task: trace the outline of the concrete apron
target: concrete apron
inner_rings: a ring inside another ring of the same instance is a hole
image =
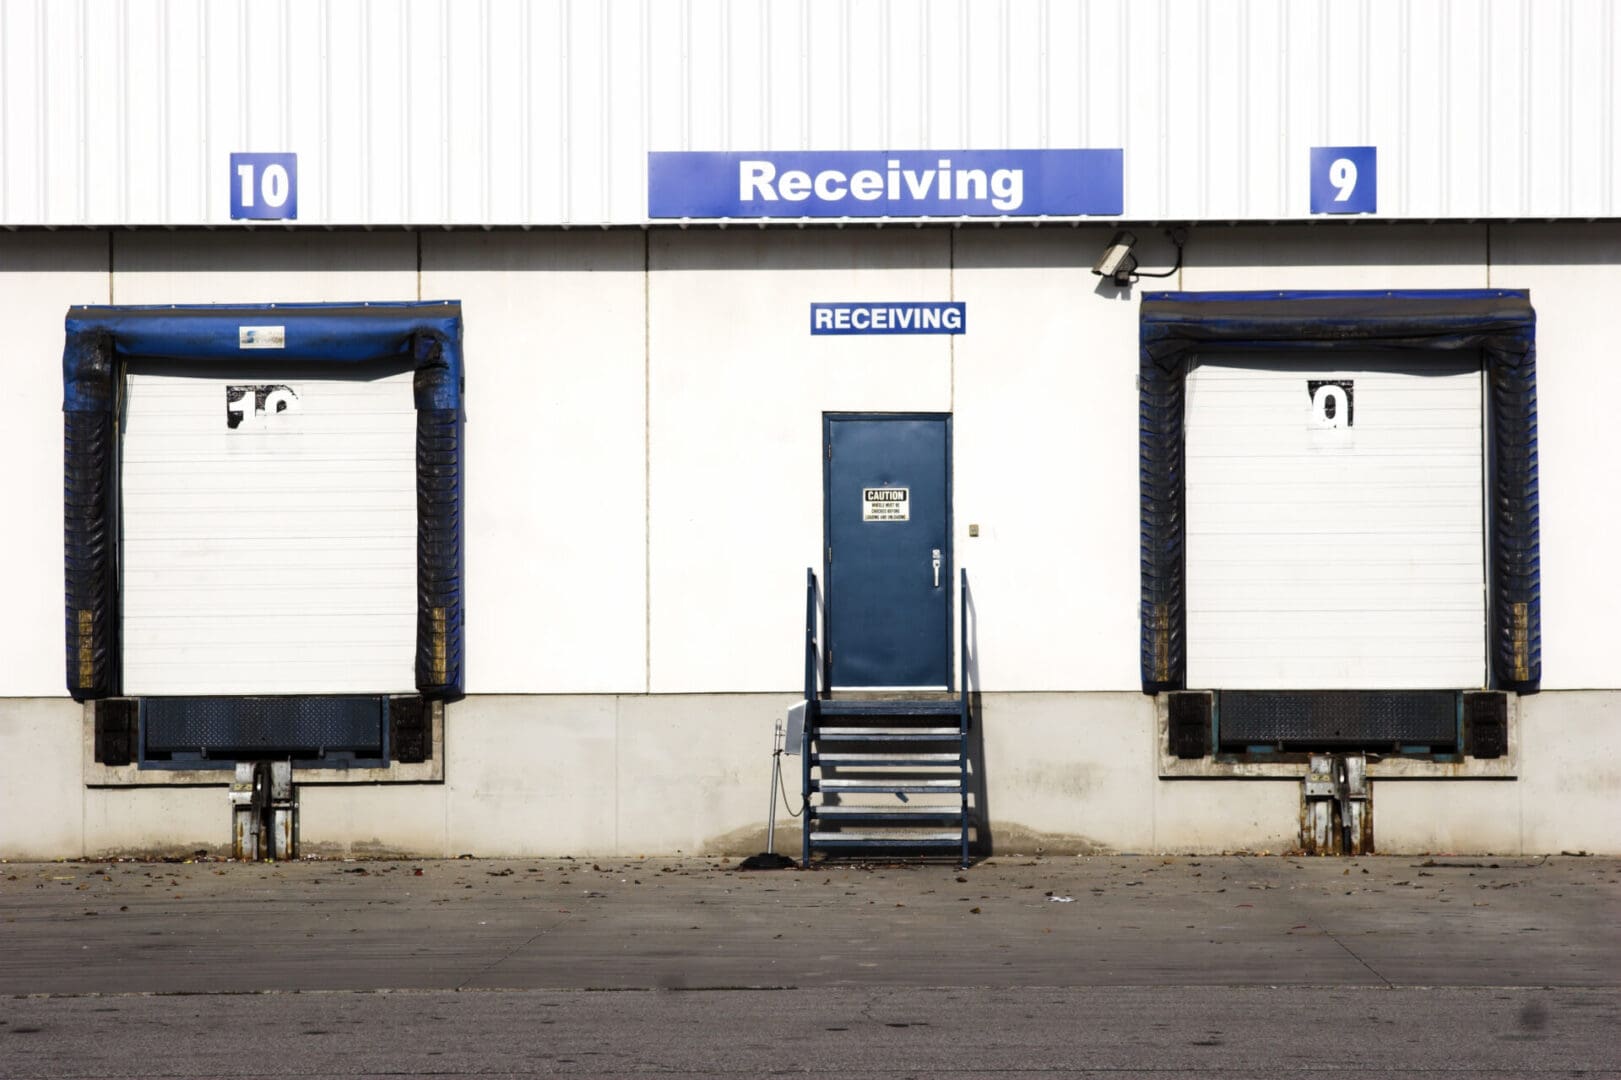
[[[1621,987],[1621,928],[1612,916],[1621,898],[1621,859],[1309,858],[1100,856],[989,860],[965,872],[948,867],[837,865],[802,871],[740,872],[734,860],[600,859],[397,861],[10,863],[0,869],[0,994],[51,994],[403,989],[694,989],[835,986],[1499,986]]]

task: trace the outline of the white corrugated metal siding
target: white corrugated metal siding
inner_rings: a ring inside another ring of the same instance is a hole
[[[122,546],[124,690],[132,694],[267,694],[411,691],[416,617],[415,422],[411,371],[331,373],[194,369],[145,363],[129,371],[122,448]],[[265,394],[230,392],[228,386],[284,386]],[[228,398],[247,408],[229,427]]]
[[[1186,417],[1188,685],[1234,689],[1427,688],[1482,685],[1485,667],[1481,377],[1478,359],[1412,362],[1292,357],[1200,363],[1187,377]],[[1349,383],[1349,397],[1313,410],[1313,382]]]
[[[133,0],[123,3],[0,0],[0,225],[229,224],[230,151],[297,152],[301,224],[645,224],[648,150],[1124,148],[1126,219],[1265,220],[1309,217],[1307,157],[1312,146],[1377,145],[1380,218],[1601,217],[1621,214],[1617,59],[1621,20],[1610,0],[1335,0],[1042,0],[1038,1],[648,0],[318,0]]]

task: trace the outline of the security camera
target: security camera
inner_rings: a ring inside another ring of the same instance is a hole
[[[1116,286],[1124,286],[1130,283],[1131,277],[1138,264],[1130,249],[1136,242],[1136,237],[1130,231],[1120,230],[1113,236],[1104,252],[1093,266],[1092,271],[1096,275],[1109,277]]]

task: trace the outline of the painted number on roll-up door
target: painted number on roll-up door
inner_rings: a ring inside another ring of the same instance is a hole
[[[910,521],[909,506],[909,489],[902,487],[888,487],[872,488],[863,488],[863,522],[890,521]]]
[[[232,219],[265,220],[289,220],[297,218],[297,155],[293,153],[231,153],[230,158],[230,215]]]
[[[1338,214],[1375,213],[1377,209],[1377,148],[1370,146],[1351,147],[1312,147],[1310,161],[1310,212],[1314,214]]]
[[[1308,380],[1307,384],[1310,401],[1309,425],[1314,428],[1350,428],[1354,419],[1354,380]]]
[[[247,420],[249,428],[265,428],[270,420],[296,407],[298,397],[291,387],[280,384],[252,384],[248,385],[229,385],[226,389],[226,421],[228,429],[239,430]]]

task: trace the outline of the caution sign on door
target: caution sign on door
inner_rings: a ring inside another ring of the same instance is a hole
[[[896,487],[863,488],[863,522],[885,521],[909,521],[909,489]]]

